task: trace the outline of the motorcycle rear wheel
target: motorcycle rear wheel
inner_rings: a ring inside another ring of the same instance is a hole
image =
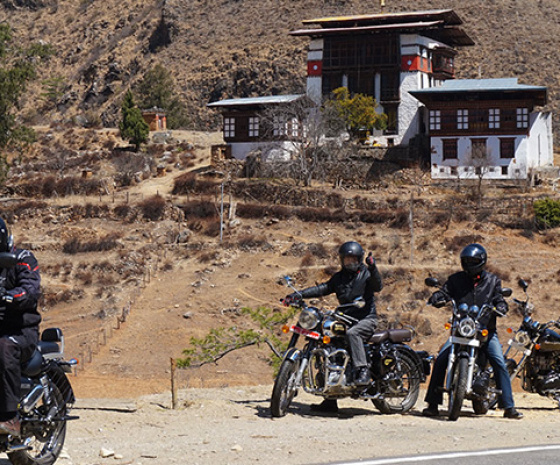
[[[64,444],[67,424],[66,420],[54,421],[45,428],[37,427],[36,432],[24,436],[20,439],[23,441],[31,438],[29,450],[21,450],[8,453],[8,458],[13,465],[51,465],[55,463],[61,452]],[[66,405],[58,387],[50,380],[51,402],[38,408],[45,410],[43,411],[44,416],[55,405],[57,410],[56,417],[61,418],[66,417]]]
[[[393,376],[388,379],[380,379],[378,388],[384,398],[372,399],[373,405],[383,414],[391,414],[406,413],[415,405],[419,394],[421,374],[418,367],[410,355],[402,350],[397,350],[397,356],[399,360],[401,369],[397,372],[395,364],[395,371],[387,374]]]
[[[460,358],[455,363],[453,369],[453,378],[452,387],[449,396],[449,404],[448,419],[451,421],[456,421],[459,417],[464,399],[466,394],[466,390],[468,369],[468,360],[465,358]]]
[[[286,415],[289,407],[297,392],[297,386],[295,386],[295,379],[300,365],[299,361],[295,362],[290,359],[285,359],[282,363],[275,381],[272,393],[270,408],[272,417],[282,417]]]

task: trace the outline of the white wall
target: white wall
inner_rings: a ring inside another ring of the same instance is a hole
[[[299,154],[299,149],[298,144],[290,141],[285,141],[283,142],[246,142],[228,143],[231,148],[232,157],[239,160],[244,160],[252,151],[261,151],[263,154],[263,159],[274,159],[274,161],[289,160],[292,154]]]
[[[522,135],[510,136],[515,138],[515,157],[511,159],[500,159],[500,137],[509,137],[505,135],[497,136],[478,136],[487,139],[488,163],[483,167],[484,173],[483,179],[527,179],[532,169],[540,167],[553,166],[552,127],[552,116],[549,112],[545,113],[533,112],[530,118],[529,136]],[[472,145],[471,140],[478,137],[473,135],[471,136],[458,138],[458,159],[443,160],[443,143],[441,137],[431,137],[431,174],[433,179],[456,179],[458,176],[463,179],[477,179],[470,157]],[[508,170],[507,174],[502,174],[502,166],[506,166]],[[468,165],[469,169],[465,170]]]

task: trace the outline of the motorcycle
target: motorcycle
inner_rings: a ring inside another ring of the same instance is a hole
[[[349,397],[354,399],[371,400],[377,409],[384,414],[407,413],[415,404],[419,394],[420,384],[425,381],[430,372],[432,358],[426,351],[415,351],[405,344],[413,338],[412,329],[393,329],[377,332],[365,343],[366,354],[368,365],[372,378],[368,385],[358,385],[354,384],[350,351],[346,337],[347,330],[359,321],[343,313],[345,307],[356,306],[363,308],[365,301],[360,298],[349,304],[341,305],[332,310],[308,306],[300,296],[296,302],[289,302],[290,305],[302,309],[296,324],[282,328],[284,333],[293,333],[281,364],[273,386],[270,408],[273,417],[281,417],[286,415],[293,399],[301,388],[308,393],[328,399],[337,399]],[[299,350],[296,346],[300,337],[305,339],[304,347]],[[287,284],[295,291],[290,278],[286,277]]]
[[[560,332],[560,320],[553,320],[542,324],[531,317],[534,308],[527,293],[528,283],[521,278],[518,283],[525,293],[525,301],[513,298],[523,318],[519,327],[514,334],[512,329],[508,329],[513,335],[504,354],[512,382],[515,378],[520,377],[522,389],[528,392],[535,393],[545,397],[550,397],[560,404]]]
[[[17,436],[0,434],[0,452],[6,452],[10,461],[13,465],[53,465],[61,453],[65,438],[67,421],[79,418],[68,414],[75,400],[74,393],[66,374],[72,371],[72,366],[77,364],[77,360],[64,361],[64,337],[60,328],[48,328],[43,331],[37,348],[30,359],[22,364],[21,397],[18,407],[18,413],[21,425],[21,434]],[[0,253],[0,269],[16,266],[17,258],[13,253]]]
[[[488,331],[484,323],[492,311],[502,316],[492,304],[486,303],[480,307],[476,305],[470,306],[464,303],[458,304],[453,298],[432,305],[440,308],[450,300],[453,309],[451,322],[446,324],[446,329],[450,330],[450,337],[448,341],[450,348],[444,388],[444,392],[448,392],[448,419],[453,422],[458,419],[465,399],[471,400],[475,415],[483,415],[487,413],[491,405],[496,403],[499,392],[494,386],[491,369],[488,365],[485,355],[479,349],[488,340]],[[424,281],[427,286],[442,289],[439,282],[436,278],[430,277]],[[501,295],[508,297],[512,295],[512,290],[508,288],[502,288]]]

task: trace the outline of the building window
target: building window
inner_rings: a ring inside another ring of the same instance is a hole
[[[488,122],[489,126],[487,126],[491,129],[499,129],[500,127],[500,109],[489,109],[489,118]]]
[[[285,119],[281,117],[276,116],[274,117],[273,126],[273,135],[276,136],[285,136],[287,132],[286,131],[286,123]]]
[[[500,138],[500,158],[505,159],[509,159],[514,158],[515,154],[515,138]]]
[[[501,174],[505,176],[509,175],[508,174],[508,166],[502,166],[501,169]]]
[[[298,119],[294,117],[290,119],[287,130],[289,135],[293,138],[299,138],[300,134],[300,127]]]
[[[259,136],[259,117],[249,117],[249,137],[255,138]]]
[[[529,126],[529,113],[528,108],[517,108],[517,113],[516,111],[517,119],[517,128],[528,128]]]
[[[439,130],[441,130],[441,111],[439,110],[430,110],[429,115],[429,127],[430,131]]]
[[[443,160],[452,159],[456,159],[458,158],[457,139],[445,139],[441,142],[443,142]]]
[[[465,130],[469,128],[468,117],[468,109],[458,109],[457,112],[457,129],[461,130]]]
[[[226,117],[225,119],[224,117],[224,138],[234,138],[235,136],[235,118],[230,117]]]

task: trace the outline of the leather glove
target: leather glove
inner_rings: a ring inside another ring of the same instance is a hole
[[[286,306],[297,306],[301,304],[302,299],[300,295],[296,293],[294,293],[287,295],[282,301],[282,303]]]
[[[498,316],[505,316],[507,313],[509,309],[506,302],[502,301],[496,304],[496,310],[498,314]]]
[[[449,299],[447,295],[442,291],[437,291],[432,294],[428,300],[428,304],[433,306],[437,308],[439,308],[445,305],[445,304]]]
[[[376,266],[376,261],[374,257],[372,256],[372,252],[369,252],[367,257],[365,261],[368,267],[373,268],[377,267]]]
[[[0,303],[4,302],[7,303],[12,303],[13,301],[13,296],[7,292],[6,288],[2,287],[0,287]]]

